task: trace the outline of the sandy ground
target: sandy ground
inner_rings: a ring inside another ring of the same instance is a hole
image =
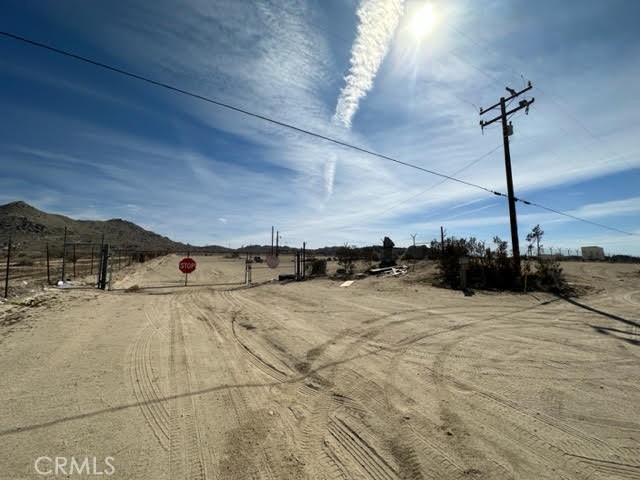
[[[77,475],[64,465],[59,477],[143,479],[345,478],[398,479],[640,479],[640,267],[583,262],[563,265],[571,282],[592,285],[591,293],[570,302],[547,294],[478,293],[468,297],[421,282],[424,271],[401,278],[365,278],[344,289],[329,279],[238,289],[244,275],[242,262],[203,256],[186,289],[176,271],[177,258],[167,256],[124,271],[110,292],[77,289],[46,291],[22,302],[0,305],[0,479],[41,478],[34,463],[41,456],[40,471],[54,470],[55,457],[91,461],[91,475]],[[268,280],[274,272],[256,269],[253,280]],[[126,293],[133,284],[145,288]]]

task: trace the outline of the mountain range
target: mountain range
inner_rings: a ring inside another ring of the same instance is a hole
[[[116,247],[131,250],[194,252],[228,252],[234,250],[216,245],[194,246],[174,241],[167,237],[145,229],[134,223],[123,219],[97,220],[78,220],[59,214],[44,212],[23,201],[16,201],[0,206],[0,245],[5,250],[11,237],[12,249],[17,249],[26,254],[41,255],[48,244],[50,252],[62,252],[66,227],[67,244],[86,245],[98,245],[104,242]],[[235,250],[241,253],[269,254],[272,247],[268,245],[249,245]],[[317,249],[308,249],[309,254],[335,256],[339,246],[328,246]],[[280,252],[285,254],[299,249],[280,245]],[[404,250],[396,247],[393,254],[399,255]],[[372,246],[376,251],[381,250],[381,246]]]
[[[123,248],[132,249],[159,250],[178,250],[183,251],[189,249],[188,245],[174,241],[167,237],[145,229],[129,221],[121,219],[112,219],[104,221],[90,220],[77,220],[62,215],[44,212],[22,201],[16,201],[0,206],[0,244],[5,248],[10,236],[12,240],[12,245],[26,252],[41,252],[47,244],[56,249],[62,246],[66,230],[68,243],[86,244],[90,243],[99,244],[103,241]],[[228,250],[223,247],[210,246],[211,249]]]

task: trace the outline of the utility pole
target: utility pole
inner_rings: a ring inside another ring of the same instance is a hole
[[[413,245],[415,248],[416,244],[416,241],[415,241],[417,234],[417,233],[415,234],[410,234],[411,237],[413,241]]]
[[[500,106],[500,115],[488,121],[482,120],[480,122],[481,129],[501,119],[503,133],[503,137],[505,160],[505,166],[507,183],[508,199],[514,264],[517,277],[520,278],[520,257],[516,210],[516,198],[514,194],[510,153],[508,137],[514,132],[511,123],[507,124],[508,116],[524,108],[527,115],[530,105],[534,103],[534,97],[530,100],[525,99],[520,101],[517,107],[509,111],[506,110],[506,102],[510,101],[514,99],[533,88],[530,81],[526,87],[518,92],[508,87],[505,89],[511,94],[507,98],[501,97],[499,102],[486,109],[480,109],[480,116]]]

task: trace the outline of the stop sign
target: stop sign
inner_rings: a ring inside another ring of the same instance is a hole
[[[182,259],[179,263],[179,268],[182,273],[188,274],[193,272],[196,268],[196,262],[191,258],[187,257]]]
[[[266,260],[267,265],[271,268],[276,268],[279,264],[279,258],[275,256],[268,256]]]

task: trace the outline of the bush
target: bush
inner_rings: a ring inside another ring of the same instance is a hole
[[[324,259],[313,259],[313,260],[309,266],[310,268],[310,275],[326,275],[327,263],[328,262]]]
[[[15,266],[32,266],[34,265],[34,261],[30,258],[26,257],[23,257],[15,263]]]
[[[536,271],[535,278],[538,288],[544,290],[549,290],[558,293],[564,292],[567,288],[566,282],[564,278],[563,271],[557,258],[553,258],[549,259],[539,258],[536,263]]]
[[[438,251],[437,257],[440,283],[453,288],[460,288],[460,259],[466,256],[469,260],[467,271],[467,287],[472,288],[509,290],[518,289],[517,277],[512,258],[507,256],[507,243],[498,237],[494,237],[495,250],[488,249],[485,244],[472,237],[468,239],[446,238],[443,251],[439,242],[433,240],[432,245],[432,253],[437,247]]]
[[[348,245],[344,245],[343,247],[338,248],[336,252],[338,264],[342,266],[346,274],[350,275],[354,273],[355,263],[359,256],[358,252],[356,248]]]

